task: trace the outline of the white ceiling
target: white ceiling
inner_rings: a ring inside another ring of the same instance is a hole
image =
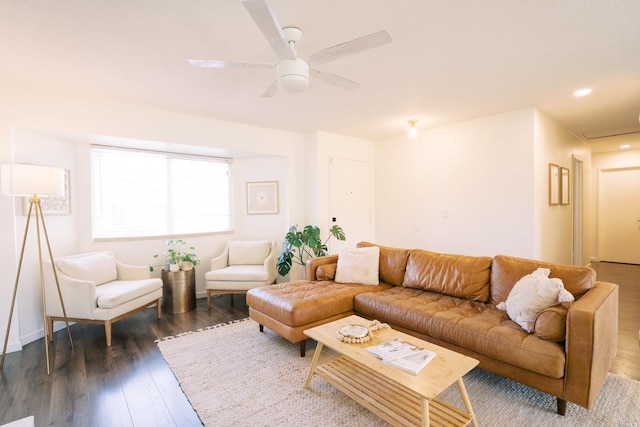
[[[420,127],[430,127],[535,106],[577,135],[589,137],[640,131],[640,0],[399,0],[270,0],[271,6],[283,26],[297,26],[305,31],[297,52],[302,56],[386,28],[394,42],[317,67],[362,84],[352,92],[312,79],[309,91],[297,94],[278,93],[274,98],[259,97],[275,77],[275,71],[259,69],[204,69],[191,67],[186,59],[213,59],[248,62],[276,62],[275,55],[240,0],[55,0],[0,0],[0,83],[75,97],[90,97],[146,105],[237,122],[299,132],[319,130],[375,140],[396,136],[406,131],[407,119],[418,118]],[[573,98],[572,91],[589,86],[594,92],[586,98]]]

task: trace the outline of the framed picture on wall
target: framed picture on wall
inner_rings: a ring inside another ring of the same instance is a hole
[[[556,205],[560,204],[560,168],[558,165],[550,163],[549,166],[549,205]]]
[[[40,205],[44,214],[49,215],[65,215],[70,214],[70,183],[69,170],[64,170],[64,195],[57,197],[50,197],[42,196],[41,199]],[[22,205],[23,215],[27,216],[30,205],[30,197],[22,197],[23,202]]]
[[[278,214],[278,181],[266,181],[264,182],[247,182],[247,214]]]
[[[568,168],[561,167],[560,178],[561,185],[560,194],[560,205],[568,205],[570,201],[570,176]]]

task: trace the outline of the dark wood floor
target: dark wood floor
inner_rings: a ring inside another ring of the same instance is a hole
[[[209,313],[205,299],[198,300],[196,310],[189,313],[174,315],[165,314],[160,322],[155,318],[156,308],[151,308],[115,324],[113,328],[113,346],[106,349],[103,328],[96,325],[75,325],[71,326],[75,349],[72,353],[64,330],[57,332],[52,353],[52,374],[47,376],[44,355],[44,343],[42,339],[26,345],[22,351],[7,355],[4,374],[0,374],[0,424],[31,415],[35,416],[36,426],[200,426],[200,421],[162,357],[154,341],[159,338],[197,329],[223,322],[248,317],[244,296],[234,296],[234,308],[229,304],[230,295],[212,299],[214,307]],[[640,381],[640,347],[638,336],[640,325],[640,266],[600,263],[593,263],[599,279],[620,284],[620,313],[618,353],[611,372]]]

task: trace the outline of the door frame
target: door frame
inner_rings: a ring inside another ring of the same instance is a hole
[[[573,202],[572,213],[572,265],[583,265],[584,261],[583,253],[584,231],[584,208],[583,204],[584,200],[583,162],[572,155],[572,168],[573,173],[572,184],[572,195]]]

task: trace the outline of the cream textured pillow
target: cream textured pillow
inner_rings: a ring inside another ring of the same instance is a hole
[[[516,283],[510,292],[507,300],[497,305],[497,308],[506,311],[511,319],[528,332],[533,332],[536,319],[539,313],[547,308],[558,304],[562,302],[570,302],[574,300],[573,295],[565,289],[562,280],[555,278],[549,278],[550,269],[546,268],[539,268],[533,272],[523,277]]]
[[[342,248],[339,252],[339,254],[335,276],[335,281],[339,283],[353,283],[365,285],[379,285],[379,264],[380,248],[376,246],[371,247],[355,248]]]
[[[112,281],[117,280],[117,269],[114,255],[110,252],[91,253],[85,256],[74,258],[67,258],[59,259],[56,263],[59,270],[64,274],[70,277],[81,280],[91,281],[98,285]]]
[[[271,249],[271,242],[266,240],[262,241],[228,241],[228,265],[262,265],[269,254]]]

